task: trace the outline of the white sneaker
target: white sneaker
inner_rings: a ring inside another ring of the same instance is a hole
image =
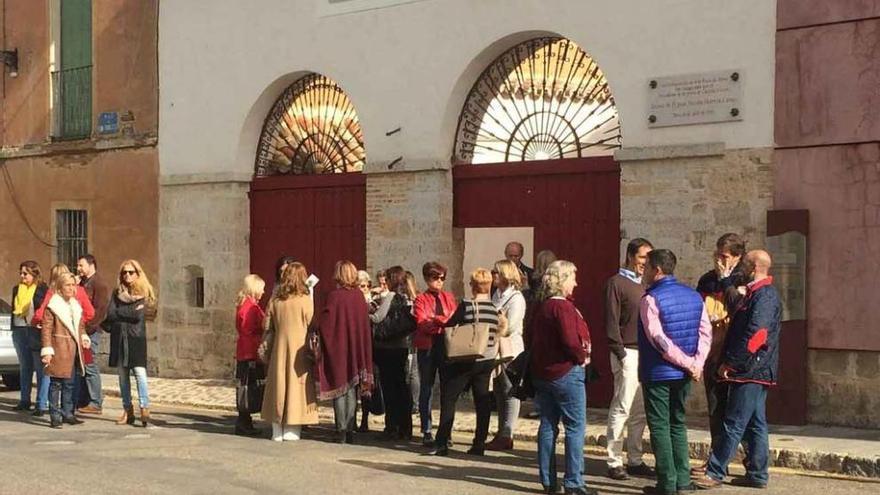
[[[296,441],[300,440],[301,427],[297,425],[295,426],[283,426],[283,441]]]
[[[280,423],[272,423],[272,440],[280,443],[283,439],[283,431],[282,427]]]

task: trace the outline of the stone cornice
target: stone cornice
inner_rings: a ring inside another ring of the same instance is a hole
[[[160,175],[160,186],[174,186],[231,183],[250,183],[254,177],[249,173],[231,172],[219,172],[215,173],[205,173]]]
[[[101,138],[73,141],[61,141],[0,148],[0,158],[7,159],[46,156],[61,154],[71,154],[92,153],[104,151],[144,147],[155,147],[159,141],[155,134],[146,134],[132,137],[119,137]]]
[[[723,156],[727,150],[724,142],[711,142],[709,143],[668,145],[649,147],[634,147],[618,149],[614,154],[614,158],[620,162],[670,159],[675,158],[690,158],[714,156]]]
[[[367,175],[388,174],[402,172],[447,171],[451,169],[451,165],[448,161],[425,159],[421,159],[409,160],[404,157],[396,160],[388,160],[372,162],[368,162],[362,172]]]

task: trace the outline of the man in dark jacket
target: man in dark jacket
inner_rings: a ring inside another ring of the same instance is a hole
[[[713,446],[715,441],[721,434],[723,418],[726,406],[728,386],[717,379],[717,372],[726,334],[730,324],[730,318],[743,296],[740,291],[748,282],[743,266],[746,245],[740,235],[733,233],[726,233],[717,240],[714,255],[714,268],[703,275],[699,280],[697,290],[703,298],[712,324],[712,344],[703,370],[704,384],[710,421],[710,430]],[[694,474],[704,475],[707,464],[693,469]]]
[[[101,325],[106,317],[111,295],[111,289],[97,273],[97,265],[94,255],[86,254],[77,261],[77,272],[81,278],[80,285],[84,287],[86,293],[95,310],[95,317],[86,325],[86,331],[91,342],[90,352],[96,357],[99,350],[101,332]],[[85,365],[85,386],[88,393],[89,403],[85,406],[78,409],[78,413],[89,414],[102,414],[102,387],[100,371],[98,364],[94,362]]]
[[[729,383],[728,401],[725,412],[722,433],[713,446],[706,474],[694,483],[700,488],[705,489],[721,486],[729,463],[741,441],[745,441],[749,455],[746,465],[746,477],[737,484],[758,488],[765,488],[768,482],[769,435],[766,417],[766,400],[768,387],[776,384],[782,309],[781,300],[769,274],[771,259],[767,252],[755,249],[747,254],[744,266],[752,281],[748,285],[747,292],[733,316],[718,372],[719,380]]]

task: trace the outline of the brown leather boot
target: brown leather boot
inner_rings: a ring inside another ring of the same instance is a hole
[[[116,422],[117,425],[133,424],[135,420],[133,409],[133,407],[124,408],[123,412],[119,419]]]
[[[149,408],[141,408],[140,411],[140,419],[143,427],[147,427],[150,420],[150,413]]]

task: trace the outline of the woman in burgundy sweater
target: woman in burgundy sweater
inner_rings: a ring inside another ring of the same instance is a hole
[[[586,422],[586,378],[585,367],[589,362],[591,348],[589,330],[581,314],[570,300],[576,283],[576,266],[570,262],[559,259],[550,265],[544,275],[541,302],[531,322],[530,338],[531,362],[530,368],[536,394],[535,400],[540,410],[540,424],[538,434],[538,460],[540,481],[547,493],[556,493],[558,485],[555,463],[555,448],[559,420],[562,420],[565,431],[565,474],[563,481],[565,494],[591,494],[597,491],[585,488],[582,474],[584,438]]]

